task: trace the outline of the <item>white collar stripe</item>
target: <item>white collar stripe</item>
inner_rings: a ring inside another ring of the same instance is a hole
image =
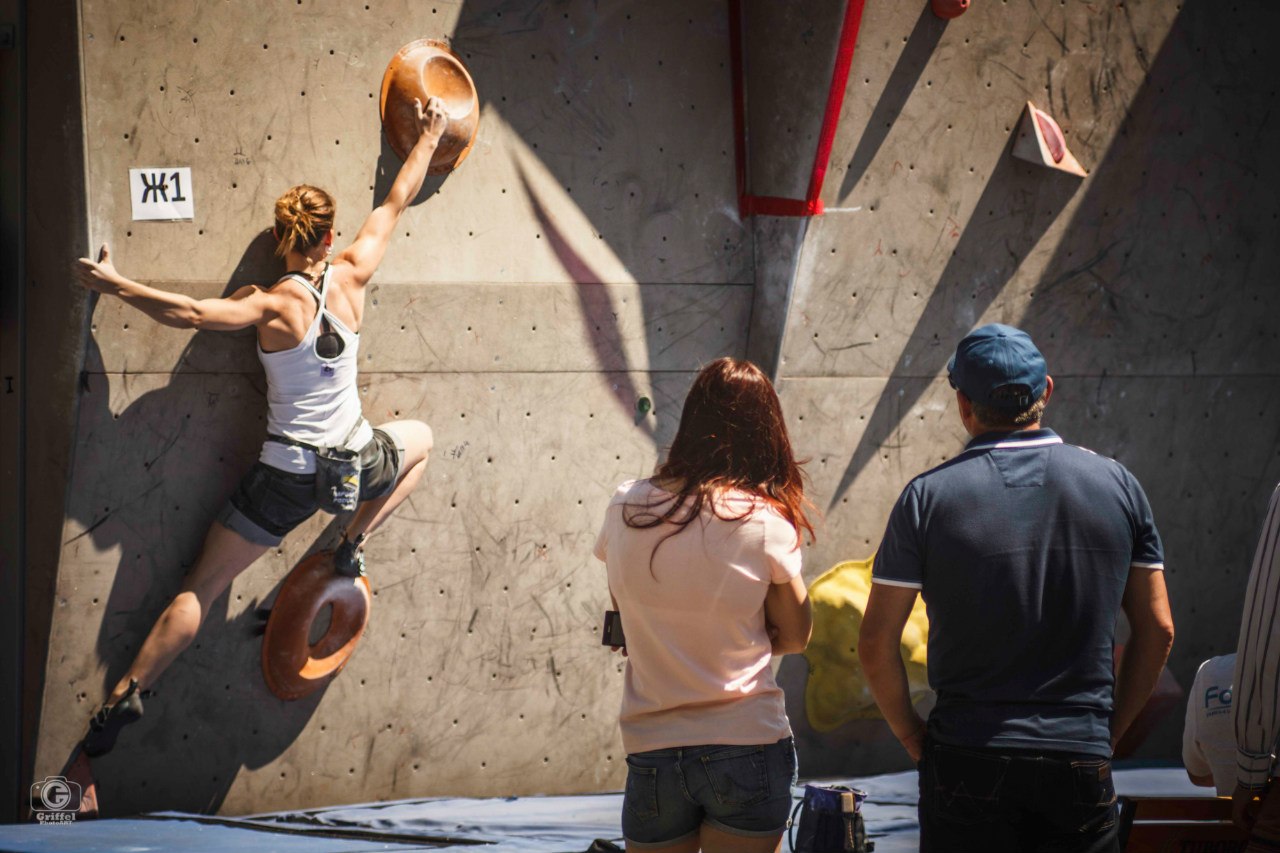
[[[1022,440],[1005,440],[977,445],[967,448],[964,453],[981,450],[1028,448],[1063,444],[1062,438],[1056,435],[1036,439]]]

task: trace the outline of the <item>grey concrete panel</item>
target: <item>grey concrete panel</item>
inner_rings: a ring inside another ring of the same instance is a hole
[[[517,8],[506,2],[381,2],[338,7],[291,4],[249,9],[189,2],[85,0],[81,5],[84,104],[89,199],[72,205],[127,275],[183,293],[215,296],[279,273],[266,229],[276,195],[301,180],[328,187],[339,198],[338,243],[349,240],[400,164],[381,140],[375,96],[385,63],[405,41],[449,37],[477,80],[484,111],[476,147],[456,174],[431,182],[401,223],[369,297],[361,386],[371,420],[424,416],[434,428],[438,447],[425,484],[368,549],[376,594],[372,626],[352,664],[329,690],[296,704],[280,703],[260,683],[257,611],[304,553],[332,543],[336,525],[315,518],[238,579],[115,754],[96,762],[106,814],[171,807],[242,812],[425,793],[490,795],[617,788],[623,764],[616,733],[618,665],[595,641],[605,588],[590,551],[604,504],[620,479],[648,474],[673,431],[684,391],[703,360],[744,351],[753,293],[751,234],[737,219],[725,6],[665,2],[608,7],[580,2]],[[28,694],[43,699],[38,769],[55,772],[198,553],[205,528],[252,460],[262,436],[265,386],[247,334],[184,333],[160,327],[112,299],[94,311],[63,531],[49,631],[49,681]],[[196,216],[192,222],[132,222],[126,183],[129,167],[192,166]],[[651,398],[653,413],[637,416],[639,398]]]
[[[991,109],[964,109],[988,84],[998,60],[969,52],[983,39],[971,25],[949,30],[919,73],[896,74],[896,69],[920,65],[909,34],[886,85],[898,86],[903,111],[834,215],[811,228],[803,253],[783,350],[788,375],[893,376],[893,394],[907,390],[906,379],[940,375],[956,340],[979,322],[998,320],[1024,325],[1044,344],[1053,372],[1115,376],[1280,375],[1276,330],[1266,322],[1280,298],[1267,284],[1277,266],[1275,251],[1254,236],[1257,223],[1277,217],[1277,201],[1254,180],[1276,169],[1238,128],[1273,98],[1269,91],[1250,86],[1223,96],[1226,80],[1261,75],[1256,52],[1221,52],[1196,75],[1221,84],[1180,91],[1180,103],[1197,102],[1221,120],[1191,128],[1164,97],[1200,59],[1208,39],[1239,45],[1264,23],[1257,8],[1219,30],[1207,6],[1175,8],[1155,4],[1108,11],[1096,19],[1082,7],[1051,12],[1061,27],[1098,28],[1089,53],[1080,55],[1054,39],[1038,49],[1063,122],[1076,115],[1076,135],[1069,136],[1094,173],[1084,181],[1010,158],[1010,136],[1027,91],[994,98]],[[869,431],[850,454],[837,496],[847,489],[898,424],[888,398],[871,415]],[[1106,70],[1092,89],[1066,73],[1081,63]],[[1118,24],[1139,15],[1142,38]],[[1043,30],[1035,7],[1013,12],[1014,17],[1035,13],[1034,30]],[[1232,155],[1205,157],[1204,147]],[[917,21],[916,35],[933,27]],[[919,148],[919,138],[941,141]],[[934,92],[945,80],[946,98]]]
[[[832,161],[832,180],[823,191],[828,204],[846,206],[858,195],[900,193],[902,171],[950,198],[975,197],[958,178],[972,166],[978,175],[989,170],[990,157],[1015,127],[1006,117],[1016,118],[1025,100],[1033,100],[1060,122],[1072,151],[1089,170],[1103,159],[1138,90],[1143,87],[1182,7],[1152,1],[1105,8],[1079,3],[1034,2],[973,8],[948,24],[913,4],[868,4],[864,14],[864,38],[855,53]],[[1226,26],[1243,34],[1253,25],[1249,17],[1265,13],[1260,6],[1245,10]],[[1199,37],[1216,38],[1213,28],[1200,31]]]
[[[747,357],[762,368],[771,378],[778,375],[782,353],[783,335],[787,327],[797,266],[809,222],[808,217],[789,217],[755,216],[752,223],[754,228],[756,281],[747,340]]]
[[[46,3],[22,4],[26,20],[25,77],[27,110],[22,168],[27,193],[23,226],[25,278],[6,284],[24,289],[23,343],[27,390],[23,413],[25,437],[25,564],[21,567],[26,598],[22,629],[23,687],[21,702],[24,747],[19,770],[29,779],[39,734],[39,706],[43,686],[63,511],[72,466],[78,378],[84,362],[89,299],[66,286],[66,270],[70,259],[86,250],[85,182],[81,108],[80,66],[77,60],[77,5],[69,0],[52,0]]]
[[[200,279],[235,265],[239,250],[270,224],[274,199],[293,183],[309,182],[328,188],[339,200],[338,237],[349,241],[400,165],[381,139],[376,97],[386,63],[403,43],[421,37],[450,38],[476,79],[483,107],[479,135],[467,161],[452,175],[427,185],[434,198],[410,211],[381,269],[381,281],[565,281],[565,273],[544,227],[530,215],[537,198],[600,281],[749,282],[751,257],[736,212],[727,31],[723,3],[692,7],[675,2],[603,7],[583,2],[517,9],[500,2],[439,2],[431,5],[400,0],[332,8],[288,3],[238,11],[192,2],[84,0],[87,127],[92,146],[89,168],[94,178],[90,215],[94,237],[115,244],[123,268],[144,279]],[[192,165],[196,220],[176,223],[130,222],[128,168]]]
[[[823,0],[801,4],[748,0],[742,3],[745,34],[744,39],[749,188],[752,194],[798,199],[806,198],[825,108],[846,4],[845,0]]]
[[[334,537],[327,515],[310,520],[243,574],[216,605],[196,642],[160,681],[143,721],[127,730],[116,752],[96,762],[103,808],[110,814],[165,808],[243,813],[302,803],[341,802],[437,794],[519,794],[619,788],[625,771],[616,726],[620,664],[598,642],[598,625],[608,600],[602,567],[591,555],[595,534],[615,485],[649,473],[657,460],[654,446],[671,440],[691,373],[635,374],[601,373],[372,375],[362,383],[366,412],[373,421],[418,416],[432,424],[437,444],[424,484],[368,546],[368,565],[375,594],[370,628],[348,667],[328,689],[294,704],[274,699],[262,682],[256,609],[269,602],[290,566]],[[64,538],[38,773],[55,772],[106,685],[119,676],[198,551],[204,529],[254,457],[262,434],[263,389],[257,377],[222,374],[91,375],[81,417],[77,465]],[[616,397],[628,382],[655,402],[644,425]]]
[[[695,370],[703,363],[740,349],[752,305],[753,289],[740,285],[465,284],[378,284],[376,279],[368,295],[361,342],[361,372],[526,372],[620,370],[638,364],[655,371]],[[197,333],[157,326],[118,300],[102,300],[95,312],[93,330],[105,371],[133,373],[173,371],[260,373],[251,333]],[[155,283],[159,286],[198,298],[220,294],[218,283]]]
[[[960,236],[940,232],[927,260],[936,273],[918,273],[906,268],[913,251],[889,241],[913,225],[886,212],[884,231],[876,213],[828,214],[812,224],[802,251],[783,355],[787,375],[870,376],[887,373],[927,378],[943,370],[957,340],[981,322],[1005,322],[1026,327],[1043,347],[1053,372],[1120,375],[1232,374],[1275,375],[1280,369],[1276,328],[1268,319],[1280,312],[1280,294],[1271,285],[1268,270],[1280,268],[1280,255],[1246,235],[1230,236],[1226,225],[1214,238],[1248,261],[1249,269],[1202,272],[1185,268],[1161,276],[1159,267],[1195,250],[1157,245],[1142,228],[1116,232],[1110,245],[1087,245],[1097,233],[1084,227],[1044,238],[1018,266],[1005,252],[1011,244],[1029,245],[1028,232],[976,223]],[[1148,255],[1151,263],[1140,267],[1123,257],[1125,244]],[[1008,162],[1015,182],[1039,176],[1013,176],[1023,166]],[[1187,245],[1200,241],[1199,230],[1188,228]],[[1022,222],[1036,230],[1029,214]],[[864,236],[861,223],[873,230]]]
[[[1168,586],[1179,636],[1169,666],[1182,685],[1188,686],[1200,661],[1235,647],[1243,592],[1266,502],[1280,475],[1280,400],[1271,377],[1125,377],[1069,375],[1059,379],[1044,422],[1068,441],[1116,459],[1137,475],[1151,501],[1166,549]],[[866,558],[878,548],[892,504],[912,477],[956,455],[967,440],[956,413],[954,397],[945,380],[815,377],[782,379],[779,387],[797,454],[808,458],[814,502],[827,507],[835,497],[814,545],[805,552],[805,576],[812,579],[842,559]],[[893,432],[875,442],[876,451],[846,490],[839,490],[847,452],[861,441],[884,398],[893,400]],[[1168,756],[1178,725],[1148,743],[1147,756]],[[866,752],[849,753],[850,767],[881,754],[871,742]]]
[[[928,377],[942,368],[946,346],[983,319],[1021,322],[1073,344],[1057,361],[1060,370],[1138,374],[1276,372],[1276,332],[1262,320],[1280,308],[1269,282],[1280,262],[1272,246],[1256,237],[1258,224],[1274,219],[1276,168],[1246,129],[1264,115],[1275,96],[1265,88],[1232,85],[1261,71],[1252,53],[1205,50],[1209,42],[1238,45],[1275,16],[1257,6],[1243,12],[1222,31],[1208,20],[1208,6],[1147,3],[1096,11],[1082,4],[975,7],[940,33],[925,16],[909,31],[910,10],[888,4],[867,10],[870,33],[901,31],[901,39],[866,39],[856,53],[837,150],[857,179],[826,198],[840,210],[815,226],[805,247],[793,315],[797,317],[785,356],[792,375],[875,375],[891,365],[894,372]],[[1057,115],[1076,154],[1094,171],[1085,182],[1009,158],[1008,141],[1028,97]],[[1171,110],[1167,94],[1176,89],[1186,111]],[[882,87],[876,107],[860,93]],[[1179,85],[1193,66],[1196,86]],[[868,135],[877,135],[873,156],[866,154]]]

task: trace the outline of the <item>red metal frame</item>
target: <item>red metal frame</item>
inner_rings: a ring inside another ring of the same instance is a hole
[[[736,177],[740,216],[744,219],[755,214],[783,216],[811,216],[823,213],[824,208],[820,197],[830,158],[863,11],[865,0],[848,0],[841,32],[821,130],[805,199],[797,199],[753,195],[747,191],[746,93],[745,89],[741,0],[729,0],[730,43],[732,71]]]

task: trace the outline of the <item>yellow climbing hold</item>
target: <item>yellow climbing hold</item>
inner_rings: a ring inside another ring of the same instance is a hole
[[[809,586],[813,612],[813,635],[805,655],[809,665],[809,676],[806,689],[806,710],[811,727],[820,732],[830,731],[851,720],[882,717],[867,685],[857,655],[857,639],[870,590],[873,556],[869,559],[840,562]],[[923,600],[918,597],[903,633],[901,647],[913,703],[929,695],[926,672],[928,624]]]

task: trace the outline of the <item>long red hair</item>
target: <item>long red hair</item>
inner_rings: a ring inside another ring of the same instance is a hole
[[[654,479],[679,488],[674,498],[665,498],[652,505],[624,507],[624,522],[632,528],[651,528],[668,522],[678,526],[675,536],[708,505],[723,520],[740,520],[752,514],[752,507],[737,516],[722,516],[715,500],[718,491],[735,490],[755,495],[773,506],[797,530],[797,548],[805,530],[812,541],[815,532],[804,508],[811,505],[804,496],[803,472],[793,453],[778,397],[769,379],[752,362],[725,357],[709,363],[697,376],[685,401],[677,434],[664,463],[657,468]]]

